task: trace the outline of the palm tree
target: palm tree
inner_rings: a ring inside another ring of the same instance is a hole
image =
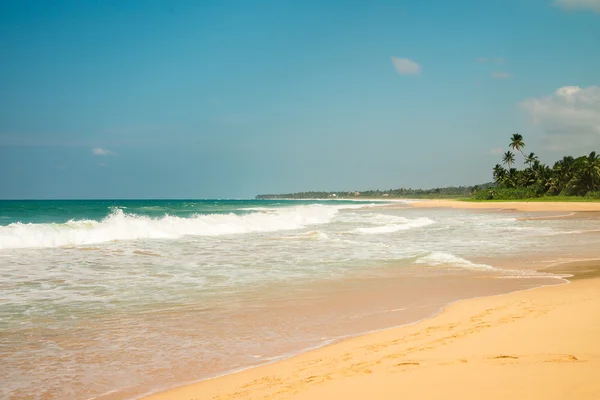
[[[600,155],[597,155],[595,151],[593,151],[586,157],[582,157],[582,161],[580,166],[582,174],[587,184],[589,191],[594,191],[598,182],[600,181]]]
[[[561,189],[560,184],[556,176],[552,176],[546,181],[545,186],[546,188],[548,193],[551,194],[556,195],[560,193]]]
[[[524,163],[529,165],[534,163],[534,162],[538,160],[538,158],[532,151],[527,157],[526,155]]]
[[[593,150],[588,156],[582,156],[575,159],[570,167],[570,178],[565,186],[565,190],[570,194],[582,196],[586,195],[588,192],[596,190],[600,181],[600,157]]]
[[[522,150],[525,146],[524,142],[523,141],[523,136],[520,134],[516,133],[514,134],[513,134],[511,138],[511,142],[509,145],[512,149],[520,152],[523,156],[525,159],[525,156],[522,151]]]
[[[515,168],[510,168],[504,182],[504,185],[509,188],[514,188],[518,187],[519,181],[519,171]]]
[[[504,181],[506,178],[507,171],[499,164],[496,164],[493,171],[494,180],[497,185],[501,185]]]
[[[562,192],[573,178],[574,169],[573,166],[576,160],[571,156],[564,156],[563,159],[556,162],[553,167],[554,174],[556,178],[556,185],[558,193]]]
[[[504,154],[503,159],[503,163],[507,165],[508,165],[510,171],[510,169],[511,165],[514,164],[515,160],[514,153],[508,151]]]

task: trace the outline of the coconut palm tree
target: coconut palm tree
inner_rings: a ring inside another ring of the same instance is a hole
[[[534,162],[538,160],[538,157],[532,152],[527,156],[526,155],[525,160],[524,162],[529,165],[534,163]]]
[[[519,171],[515,168],[510,168],[505,179],[504,184],[507,188],[515,188],[519,186]]]
[[[552,176],[546,181],[545,186],[549,194],[555,195],[559,194],[562,189],[561,188],[560,183],[556,176]]]
[[[591,191],[597,190],[600,186],[600,157],[593,150],[588,156],[582,156],[575,159],[570,167],[570,178],[565,186],[565,190],[570,194],[582,196]]]
[[[514,150],[519,151],[523,156],[525,159],[525,155],[524,155],[522,150],[525,146],[524,142],[523,141],[523,136],[520,134],[517,133],[513,134],[511,138],[511,142],[508,146]]]
[[[557,192],[560,193],[567,185],[573,177],[574,171],[573,167],[575,160],[572,156],[566,156],[560,160],[555,163],[553,167],[554,176],[556,177],[556,182]]]
[[[494,181],[498,187],[507,189],[518,188],[526,188],[537,196],[562,194],[580,196],[597,191],[600,195],[600,154],[593,151],[586,155],[576,158],[568,156],[554,163],[552,168],[540,162],[534,152],[525,155],[523,151],[524,147],[523,136],[517,133],[512,135],[509,146],[510,150],[503,154],[502,163],[495,166],[493,170]],[[523,160],[527,168],[520,170],[513,168],[516,150],[523,155]],[[506,170],[501,164],[507,167]],[[597,196],[593,193],[592,197]]]
[[[503,163],[507,165],[510,171],[510,169],[512,164],[514,164],[515,160],[514,153],[508,151],[504,154],[503,159]]]
[[[586,157],[582,157],[581,160],[580,169],[586,183],[589,191],[594,191],[598,185],[600,181],[600,155],[597,155],[595,151],[593,151]]]
[[[507,172],[500,164],[496,164],[493,171],[494,180],[497,185],[499,185],[503,184],[507,174]]]

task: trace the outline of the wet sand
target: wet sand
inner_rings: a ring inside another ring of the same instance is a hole
[[[369,332],[407,324],[435,316],[445,305],[466,298],[493,295],[544,285],[556,285],[562,282],[554,278],[541,277],[532,279],[497,279],[506,274],[483,271],[448,271],[440,276],[436,267],[429,274],[426,267],[397,266],[379,270],[378,275],[360,276],[317,283],[310,286],[287,287],[279,292],[262,293],[264,298],[247,297],[240,306],[218,309],[226,317],[222,320],[213,318],[207,323],[208,313],[198,314],[191,309],[184,313],[165,312],[153,317],[151,321],[136,321],[128,324],[144,327],[147,336],[158,337],[158,332],[168,330],[171,340],[186,342],[194,338],[196,343],[211,343],[221,337],[220,344],[231,348],[227,357],[211,358],[207,355],[201,360],[186,359],[169,361],[169,374],[155,375],[154,371],[148,370],[148,376],[156,379],[148,384],[95,397],[99,400],[132,399],[155,388],[158,381],[167,388],[202,378],[214,377],[238,369],[247,368],[283,359],[329,343],[334,343]],[[146,360],[138,359],[141,369]],[[394,272],[397,267],[403,271],[400,275]]]
[[[566,274],[573,275],[567,279],[570,281],[576,281],[584,279],[596,278],[600,278],[600,260],[596,259],[575,261],[553,265],[546,268],[542,271],[558,274]]]
[[[150,396],[147,400],[224,399],[358,399],[371,398],[384,399],[411,398],[431,399],[444,398],[479,399],[600,399],[600,345],[600,261],[591,260],[552,266],[550,270],[557,273],[575,275],[573,283],[462,301],[450,306],[438,316],[414,324],[370,334],[338,343],[277,363],[206,381]]]

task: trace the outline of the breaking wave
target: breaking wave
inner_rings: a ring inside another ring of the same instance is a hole
[[[73,246],[106,242],[142,239],[176,239],[187,235],[211,236],[299,229],[309,225],[326,224],[337,214],[340,209],[357,207],[352,205],[338,206],[321,205],[315,204],[268,210],[243,215],[229,214],[199,214],[186,218],[166,215],[159,218],[124,213],[122,209],[114,209],[107,217],[100,221],[90,220],[72,220],[65,223],[31,224],[15,223],[5,226],[0,226],[0,249]]]

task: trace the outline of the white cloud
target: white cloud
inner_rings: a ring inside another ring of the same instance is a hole
[[[108,149],[102,148],[93,148],[91,153],[97,156],[110,156],[115,155],[117,154]]]
[[[550,96],[527,99],[521,102],[520,106],[530,117],[533,123],[541,128],[545,134],[546,147],[551,150],[581,149],[585,151],[597,150],[600,143],[600,86],[592,86],[584,88],[577,86],[566,86],[560,88]]]
[[[495,71],[491,73],[491,76],[495,79],[507,79],[511,77],[511,74],[505,71]]]
[[[411,59],[405,58],[392,57],[392,62],[397,72],[402,75],[412,75],[419,74],[422,68],[418,63]]]
[[[477,64],[478,63],[485,63],[500,64],[504,64],[506,60],[504,58],[500,57],[491,57],[493,58],[487,57],[480,57],[476,59]]]
[[[489,154],[494,155],[500,155],[504,153],[504,149],[502,148],[491,148],[488,152]]]
[[[569,10],[591,10],[600,13],[600,0],[555,0],[554,4],[559,6],[564,9]]]

